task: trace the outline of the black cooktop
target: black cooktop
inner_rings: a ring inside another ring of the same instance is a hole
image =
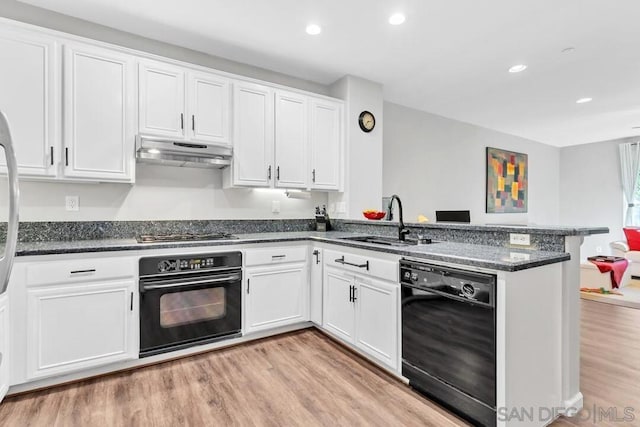
[[[186,233],[182,234],[170,234],[148,235],[140,235],[135,239],[140,243],[149,243],[172,242],[195,241],[201,241],[224,240],[237,239],[237,237],[227,233],[213,233],[201,234]]]

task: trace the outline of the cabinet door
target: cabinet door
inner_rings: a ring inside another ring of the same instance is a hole
[[[189,121],[190,135],[193,140],[206,141],[223,144],[230,144],[230,123],[229,119],[230,101],[230,81],[222,77],[204,73],[190,73],[189,78]]]
[[[0,403],[7,393],[10,381],[10,372],[9,347],[10,341],[9,336],[10,330],[9,326],[8,303],[8,293],[5,292],[4,294],[0,295]]]
[[[324,295],[323,302],[323,327],[349,343],[355,342],[355,304],[351,300],[351,290],[354,283],[353,276],[346,275],[339,270],[325,266],[323,286]]]
[[[308,320],[307,311],[308,304],[307,291],[308,281],[306,263],[301,263],[271,268],[255,268],[247,269],[246,301],[246,332],[253,332]]]
[[[307,155],[308,137],[308,101],[306,96],[282,91],[277,91],[275,95],[275,160],[276,168],[275,183],[276,187],[289,188],[306,188],[308,171]]]
[[[311,149],[311,181],[310,188],[320,190],[340,190],[342,170],[342,107],[339,103],[318,99],[311,99],[310,103],[311,109],[310,143]]]
[[[136,283],[132,280],[99,284],[36,288],[27,290],[28,335],[27,352],[28,379],[32,379],[65,373],[135,357],[131,336],[131,330],[133,326],[133,291]]]
[[[275,171],[272,166],[274,134],[273,136],[274,115],[273,111],[274,107],[273,93],[271,89],[265,86],[248,83],[239,82],[234,84],[234,131],[233,144],[234,148],[233,165],[233,185],[240,186],[265,187],[271,186]]]
[[[7,117],[14,142],[20,176],[55,176],[59,149],[58,131],[60,118],[58,101],[60,85],[58,80],[59,72],[59,52],[55,42],[47,38],[30,35],[26,32],[0,31],[0,109]],[[4,165],[4,156],[0,155],[0,172],[6,172]]]
[[[368,278],[356,278],[356,296],[357,304],[356,313],[357,334],[356,343],[357,347],[394,369],[398,366],[397,356],[398,342],[398,286],[390,283]]]
[[[132,182],[134,165],[135,111],[135,64],[134,57],[109,50],[82,44],[68,44],[64,48],[65,74],[64,98],[65,114],[64,126],[65,160],[64,175],[68,177],[112,181]]]
[[[184,72],[181,68],[153,61],[145,61],[140,63],[139,70],[139,128],[141,133],[171,137],[185,138],[185,129],[186,113]]]
[[[310,320],[318,325],[322,325],[322,312],[323,290],[323,250],[317,247],[312,249],[310,276]]]

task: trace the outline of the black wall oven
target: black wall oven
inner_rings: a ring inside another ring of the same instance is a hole
[[[496,363],[495,296],[496,276],[492,275],[439,266],[404,259],[400,261],[402,319],[402,375],[408,379],[412,387],[444,404],[477,425],[496,426]]]
[[[168,256],[141,258],[139,263],[140,317],[140,358],[234,336],[241,336],[241,308],[242,256],[240,252],[178,256]]]

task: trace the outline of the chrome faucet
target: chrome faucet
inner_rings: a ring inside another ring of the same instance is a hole
[[[392,210],[393,200],[397,200],[399,212],[398,240],[405,241],[406,234],[410,234],[410,230],[405,227],[403,220],[403,212],[402,203],[399,197],[395,194],[391,196],[388,207],[389,215],[388,219],[392,221]]]

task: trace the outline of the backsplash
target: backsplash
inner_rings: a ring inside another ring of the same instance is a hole
[[[190,233],[198,234],[222,232],[235,234],[246,233],[308,231],[314,229],[314,220],[308,219],[279,219],[277,220],[186,220],[138,221],[88,221],[66,222],[20,222],[18,241],[25,242],[60,241],[132,238],[144,234],[167,234]],[[0,243],[6,239],[6,223],[0,223]]]
[[[496,227],[466,225],[462,226],[454,225],[448,226],[440,224],[436,227],[431,224],[420,226],[416,224],[407,224],[406,227],[410,230],[409,239],[416,239],[418,234],[433,240],[505,247],[511,247],[509,240],[510,231],[497,230]],[[332,221],[333,230],[344,231],[392,237],[397,237],[398,224],[394,222],[378,221],[345,220],[337,219]],[[547,232],[535,232],[535,229],[522,228],[520,232],[530,234],[530,240],[531,246],[527,248],[545,251],[565,252],[565,234],[551,234]]]

